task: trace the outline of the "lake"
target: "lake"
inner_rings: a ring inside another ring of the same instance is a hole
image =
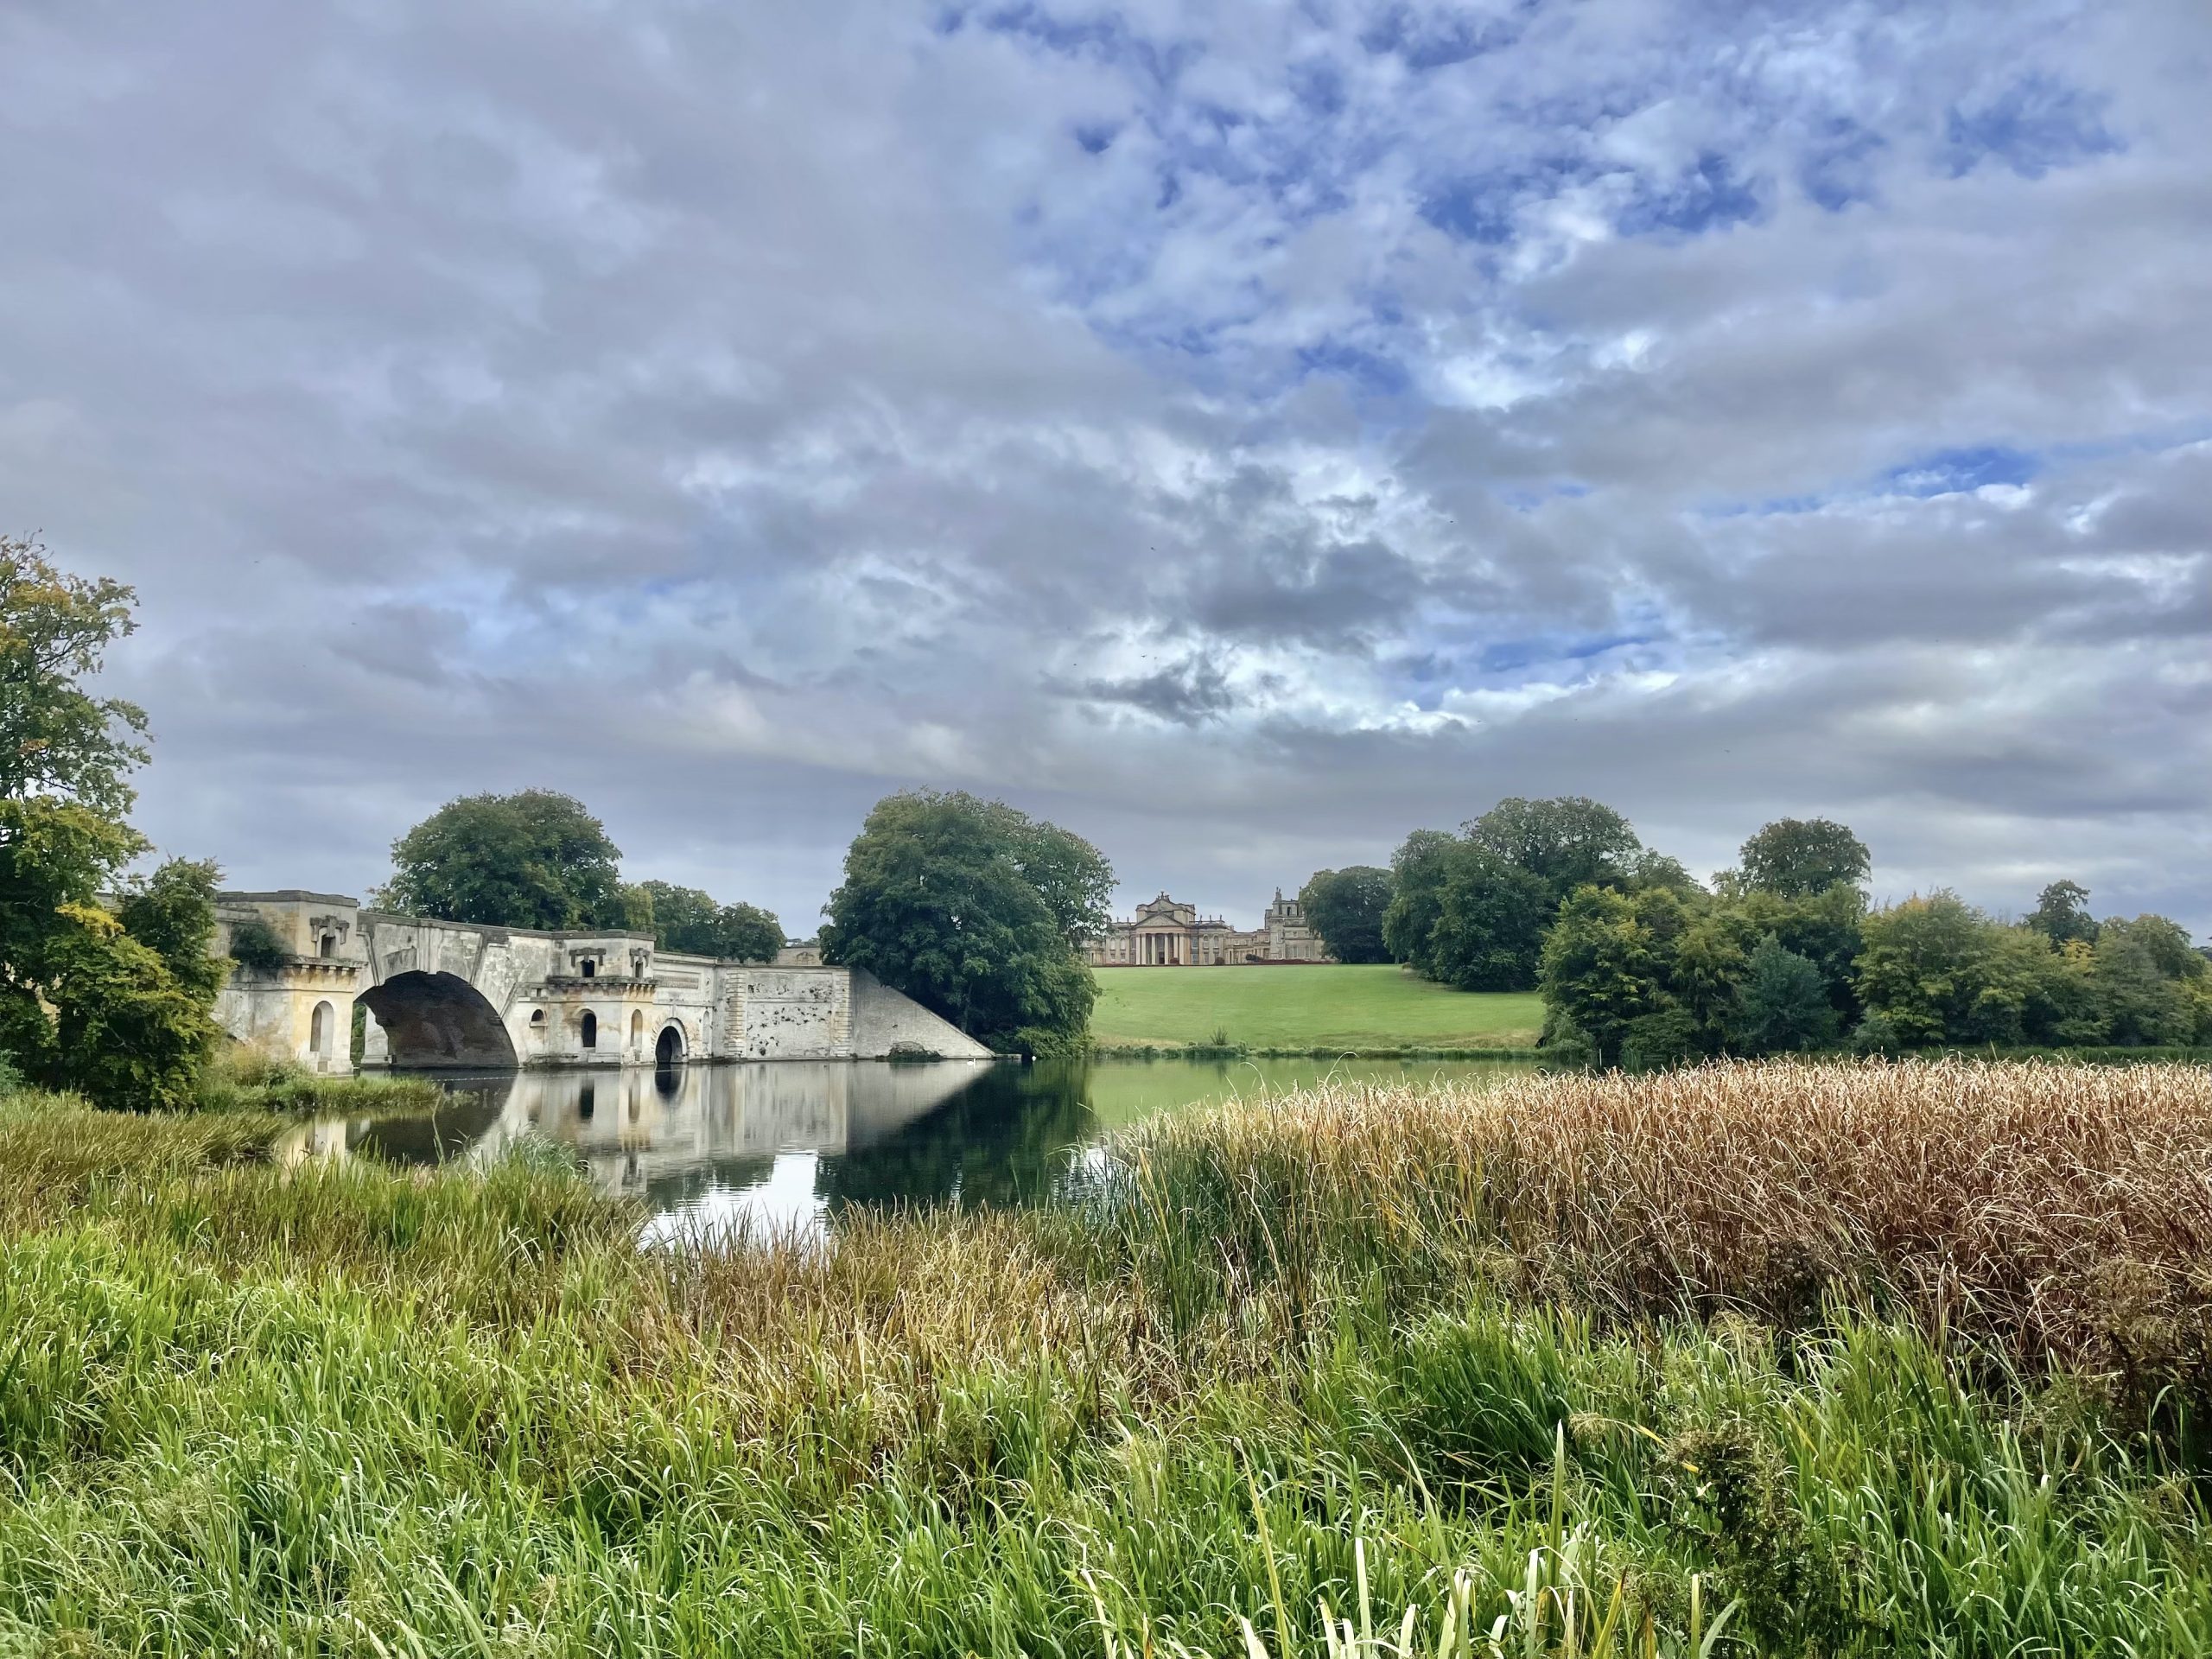
[[[1084,1155],[1112,1131],[1154,1114],[1235,1096],[1250,1099],[1308,1085],[1325,1076],[1387,1082],[1503,1077],[1530,1068],[1509,1061],[1108,1060],[1015,1063],[807,1063],[681,1066],[660,1071],[541,1071],[440,1077],[450,1103],[434,1115],[374,1120],[321,1119],[300,1127],[279,1147],[285,1159],[370,1155],[400,1163],[487,1160],[527,1135],[571,1145],[601,1190],[642,1202],[656,1235],[748,1224],[811,1229],[847,1206],[943,1203],[997,1206],[1031,1204],[1050,1195]]]

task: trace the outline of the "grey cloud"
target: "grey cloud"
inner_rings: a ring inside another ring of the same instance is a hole
[[[1191,657],[1148,674],[1119,678],[1092,677],[1077,686],[1047,683],[1063,695],[1077,696],[1094,702],[1124,705],[1175,725],[1193,726],[1217,720],[1236,707],[1239,701],[1220,666]]]
[[[64,561],[137,582],[146,624],[113,671],[156,719],[143,817],[165,847],[222,857],[240,880],[361,888],[411,819],[458,791],[537,783],[577,791],[606,814],[636,869],[763,900],[805,926],[873,797],[918,782],[999,791],[1096,836],[1129,877],[1243,912],[1319,865],[1376,861],[1414,823],[1455,823],[1502,795],[1570,791],[1618,800],[1655,842],[1710,868],[1768,812],[1832,811],[1875,843],[1878,880],[2024,904],[2046,871],[2212,929],[2204,633],[2212,619],[2211,269],[2201,256],[2212,159],[2196,91],[2212,26],[2185,7],[2033,5],[1781,16],[1681,7],[1548,9],[1466,57],[1390,45],[1378,5],[1129,9],[1177,75],[883,2],[853,10],[247,3],[213,17],[140,5],[16,7],[0,21],[0,525],[41,528]],[[1994,107],[2031,70],[2078,88],[2116,143],[1953,173],[1944,111]],[[1996,443],[2040,458],[2024,499],[1883,498],[1886,474],[1937,451]],[[1707,151],[1763,191],[1761,215],[1708,233],[1614,222],[1678,199]],[[1422,215],[1447,183],[1501,180],[1495,240],[1459,238]],[[1866,131],[1837,213],[1798,182],[1836,131]],[[1342,95],[1324,112],[1294,92],[1325,70]],[[1070,137],[1092,119],[1120,130],[1096,156]]]

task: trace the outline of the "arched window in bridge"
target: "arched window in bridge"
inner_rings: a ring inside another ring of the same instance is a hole
[[[333,1005],[327,1001],[321,1001],[315,1007],[311,1014],[310,1051],[319,1057],[327,1057],[330,1052],[334,1018]]]
[[[542,1008],[533,1009],[530,1018],[530,1024],[532,1027],[542,1028],[546,1021],[545,1011]]]
[[[582,1014],[581,1021],[582,1046],[588,1050],[596,1047],[598,1022],[595,1014],[588,1009]]]
[[[630,1026],[630,1042],[632,1048],[641,1046],[645,1023],[641,1010],[633,1010]]]

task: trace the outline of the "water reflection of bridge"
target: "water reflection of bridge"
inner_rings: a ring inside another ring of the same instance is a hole
[[[650,1198],[657,1208],[679,1207],[687,1191],[765,1182],[777,1158],[800,1153],[842,1157],[889,1141],[967,1092],[1003,1093],[1012,1077],[992,1062],[946,1061],[911,1065],[789,1061],[772,1065],[685,1066],[645,1071],[515,1072],[445,1080],[452,1097],[440,1112],[418,1118],[319,1121],[296,1132],[283,1149],[287,1159],[345,1157],[356,1151],[402,1162],[490,1162],[528,1135],[574,1146],[602,1191]]]

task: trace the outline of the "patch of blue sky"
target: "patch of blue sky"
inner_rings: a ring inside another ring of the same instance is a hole
[[[1400,3],[1390,8],[1363,31],[1359,44],[1372,55],[1395,55],[1409,68],[1420,73],[1444,69],[1516,43],[1536,7],[1533,0],[1526,0],[1510,14],[1477,17],[1460,9],[1439,10]]]
[[[1327,338],[1298,348],[1294,355],[1300,376],[1338,378],[1358,393],[1367,397],[1394,399],[1403,397],[1413,388],[1412,378],[1403,365],[1389,355],[1339,339]]]
[[[1497,487],[1492,493],[1502,504],[1516,512],[1535,512],[1553,500],[1581,499],[1592,493],[1590,486],[1576,480],[1566,480],[1539,486]]]
[[[1905,495],[1925,499],[1970,491],[1993,485],[2018,486],[2045,473],[2050,457],[1999,444],[1935,449],[1885,470],[1871,480],[1859,480],[1829,490],[1740,500],[1707,501],[1696,509],[1698,516],[1711,519],[1799,516],[1818,512],[1872,495]]]
[[[2042,73],[2030,73],[2016,80],[1994,99],[1974,106],[1953,105],[1947,115],[1943,154],[1952,176],[1962,176],[1986,160],[1995,160],[2024,178],[2036,179],[2052,170],[2080,163],[2124,148],[2120,139],[2104,124],[2105,98]]]
[[[1840,212],[1857,203],[1876,201],[1876,162],[1889,145],[1882,136],[1847,118],[1836,118],[1826,123],[1811,137],[1799,166],[1798,180],[1808,198],[1831,213]]]
[[[1071,18],[1059,16],[1051,8],[1026,2],[1022,3],[972,7],[940,14],[939,32],[953,33],[970,22],[988,31],[1016,38],[1045,52],[1115,65],[1138,74],[1159,89],[1171,87],[1201,50],[1194,42],[1162,42],[1135,32],[1117,12]]]
[[[1768,188],[1762,179],[1739,175],[1732,161],[1716,152],[1707,151],[1680,181],[1662,190],[1643,187],[1617,217],[1617,228],[1628,236],[1669,232],[1692,237],[1733,225],[1764,219],[1768,210]]]
[[[1584,635],[1543,635],[1495,641],[1483,647],[1477,663],[1482,674],[1492,676],[1513,674],[1547,664],[1585,662],[1622,650],[1658,644],[1660,635],[1647,632],[1630,633],[1611,632]]]
[[[2024,485],[2044,471],[2039,458],[2023,451],[2002,446],[1976,446],[1936,451],[1913,459],[1885,473],[1881,481],[1890,493],[1926,497],[1967,492],[1993,485]]]

